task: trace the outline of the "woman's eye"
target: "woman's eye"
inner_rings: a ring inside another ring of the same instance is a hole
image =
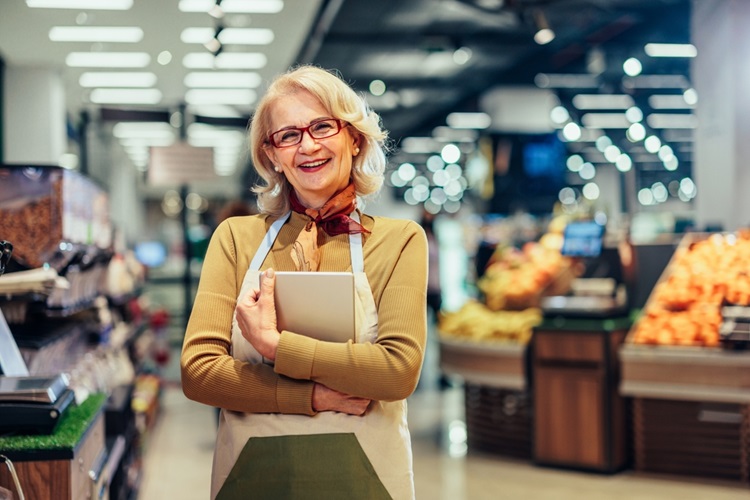
[[[319,133],[324,133],[332,129],[334,127],[328,122],[318,122],[320,123],[313,124],[311,128],[314,132]]]
[[[288,142],[295,141],[299,136],[299,131],[290,131],[283,133],[281,136],[281,142]]]

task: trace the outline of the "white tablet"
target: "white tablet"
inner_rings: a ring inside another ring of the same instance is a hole
[[[285,330],[321,340],[335,342],[344,342],[355,339],[355,290],[353,273],[345,272],[286,272],[276,271],[275,300],[279,332]]]

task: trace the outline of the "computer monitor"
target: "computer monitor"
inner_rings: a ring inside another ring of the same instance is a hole
[[[561,249],[561,253],[566,256],[573,257],[592,258],[597,257],[601,254],[604,232],[604,226],[594,221],[575,221],[567,224],[563,234],[563,244]]]

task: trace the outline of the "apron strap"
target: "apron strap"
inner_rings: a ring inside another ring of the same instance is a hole
[[[364,270],[362,240],[362,235],[359,233],[353,233],[349,235],[351,260],[352,264],[352,271],[355,273],[364,272]],[[356,210],[351,214],[351,218],[360,224],[360,218],[358,213]]]
[[[262,264],[273,245],[283,225],[290,218],[291,210],[275,221],[274,221],[268,231],[265,235],[250,264],[249,269],[254,270],[259,270]]]
[[[250,264],[249,269],[254,270],[259,270],[263,262],[270,251],[283,225],[290,218],[291,210],[273,222],[263,239]],[[362,238],[361,234],[349,234],[350,252],[353,273],[364,272]],[[352,219],[359,223],[361,218],[356,210],[351,215]]]

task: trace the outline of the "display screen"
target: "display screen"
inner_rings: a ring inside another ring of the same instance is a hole
[[[563,245],[561,251],[563,255],[574,257],[597,257],[601,254],[604,231],[604,226],[592,221],[577,221],[568,223],[564,231]]]
[[[167,252],[166,248],[162,243],[155,241],[148,241],[136,244],[134,249],[137,260],[148,267],[158,267],[164,264],[167,256]]]

